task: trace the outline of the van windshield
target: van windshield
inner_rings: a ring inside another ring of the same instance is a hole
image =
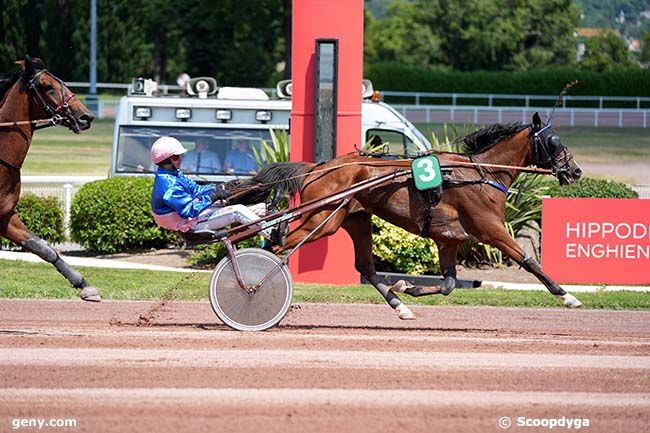
[[[261,140],[271,143],[270,130],[250,129],[226,129],[163,127],[121,126],[119,132],[119,138],[115,158],[115,169],[117,173],[154,173],[157,167],[150,161],[150,149],[154,141],[162,136],[171,136],[178,139],[188,151],[183,156],[181,169],[185,174],[204,175],[241,175],[254,174],[259,168],[256,153],[261,156]]]

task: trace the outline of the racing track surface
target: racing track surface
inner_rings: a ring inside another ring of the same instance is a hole
[[[589,418],[588,432],[640,432],[650,430],[650,312],[462,307],[413,307],[419,319],[402,323],[386,305],[295,305],[280,326],[264,333],[236,333],[219,324],[207,302],[173,302],[156,311],[152,302],[104,302],[92,305],[78,301],[1,301],[0,309],[0,431],[39,431],[35,429],[11,430],[13,418],[75,418],[76,429],[46,428],[40,431],[105,432],[143,431],[246,432],[410,432],[569,431],[563,428],[516,427],[517,418]],[[499,418],[509,416],[513,424],[507,431],[498,427]]]

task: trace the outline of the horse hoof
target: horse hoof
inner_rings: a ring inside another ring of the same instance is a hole
[[[406,293],[407,290],[414,287],[408,283],[403,280],[398,280],[390,289],[390,291],[400,293]]]
[[[442,283],[441,288],[441,294],[445,296],[447,296],[455,289],[456,285],[456,279],[448,276],[449,277],[445,277]]]
[[[582,306],[583,304],[576,298],[572,295],[567,293],[567,294],[559,296],[559,298],[563,300],[563,303],[565,307],[570,308],[578,308]]]
[[[398,317],[402,320],[414,320],[415,316],[413,312],[405,305],[404,304],[400,304],[396,309],[398,313]]]
[[[101,298],[99,293],[97,289],[91,286],[87,286],[81,290],[80,294],[80,298],[85,301],[90,302],[100,302]]]

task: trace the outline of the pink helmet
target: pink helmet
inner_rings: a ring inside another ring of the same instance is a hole
[[[153,143],[151,150],[151,158],[154,163],[158,164],[174,155],[181,155],[187,151],[177,139],[169,136],[162,136]]]

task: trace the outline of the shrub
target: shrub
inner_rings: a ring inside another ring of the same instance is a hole
[[[63,213],[60,208],[60,203],[58,199],[54,197],[40,197],[32,193],[27,193],[21,197],[16,207],[17,214],[30,231],[44,240],[49,243],[62,243],[65,239],[65,235],[63,222],[64,218]],[[14,247],[14,244],[3,238],[0,242],[1,247]]]
[[[177,238],[172,232],[161,230],[152,219],[150,199],[154,179],[137,177],[115,177],[86,184],[78,191],[73,200],[71,208],[71,238],[89,251],[101,253],[114,253],[135,248],[162,248]]]
[[[228,254],[225,246],[220,242],[209,245],[201,245],[196,247],[192,253],[187,259],[187,263],[191,266],[203,268],[212,268],[216,266],[220,260]],[[260,236],[257,236],[238,243],[237,246],[238,249],[249,248],[259,248],[261,243]]]
[[[584,178],[573,184],[568,186],[561,186],[556,182],[550,187],[549,194],[553,197],[597,198],[638,198],[638,193],[627,186],[626,184],[609,180],[589,178]]]
[[[414,274],[439,273],[438,253],[436,245],[432,240],[423,238],[405,231],[376,217],[373,217],[373,252],[378,270],[389,272],[396,272]]]

